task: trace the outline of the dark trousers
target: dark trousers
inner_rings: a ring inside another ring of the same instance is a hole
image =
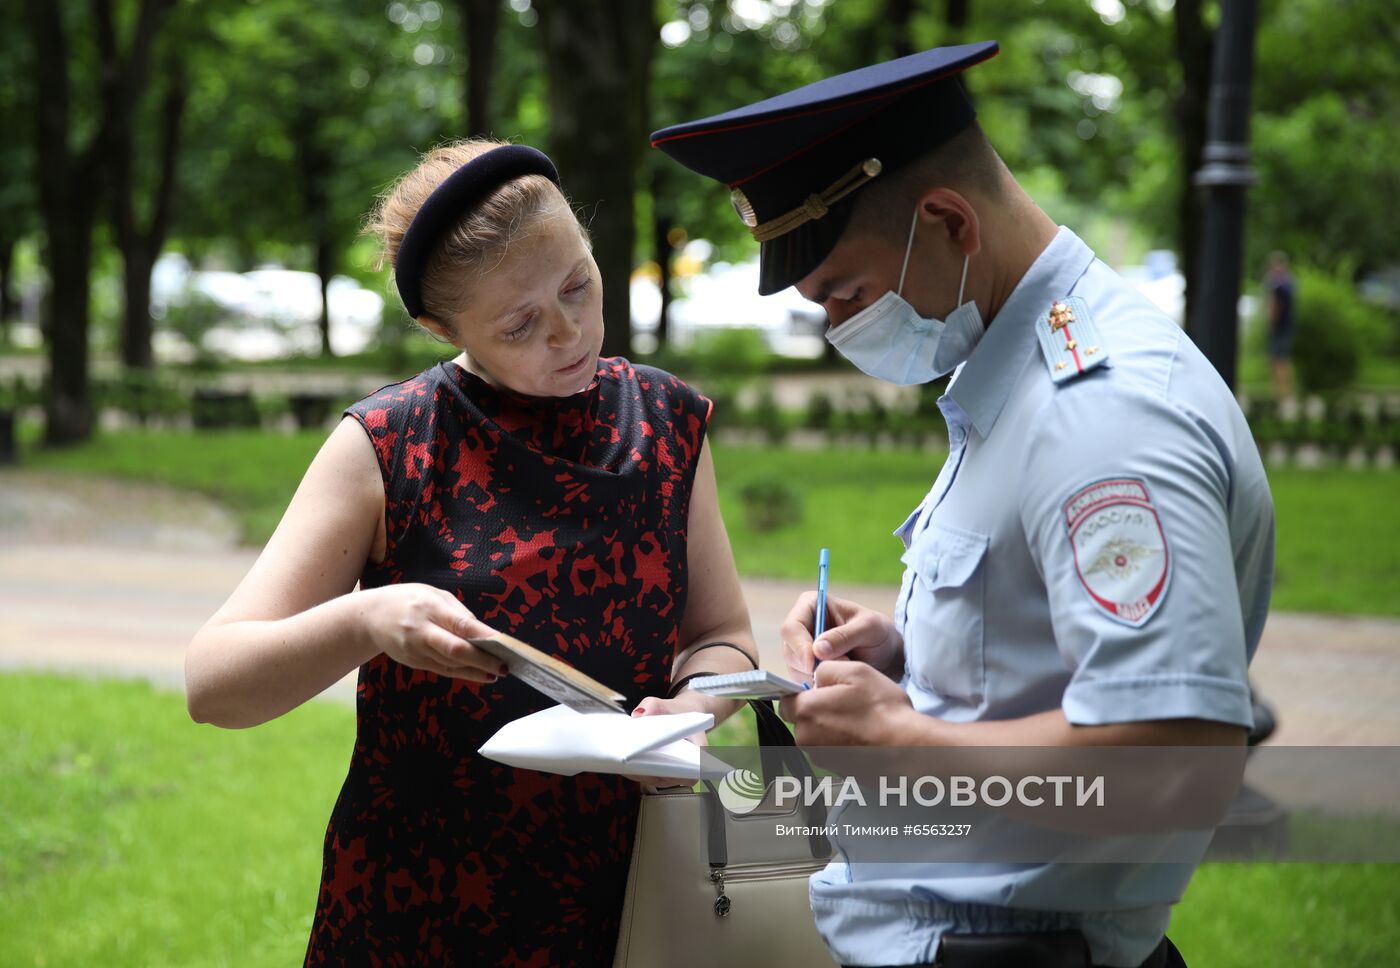
[[[1086,942],[1077,930],[1036,934],[944,935],[934,962],[905,968],[1096,968],[1090,960]],[[1187,968],[1184,959],[1169,939],[1165,938],[1138,968]]]

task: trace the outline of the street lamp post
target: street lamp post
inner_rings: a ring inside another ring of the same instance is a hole
[[[1200,168],[1192,180],[1206,191],[1206,203],[1196,280],[1201,292],[1193,301],[1195,317],[1189,331],[1197,335],[1201,349],[1230,387],[1234,388],[1238,353],[1238,305],[1244,241],[1246,190],[1255,180],[1248,142],[1250,91],[1253,68],[1256,0],[1221,0],[1221,20],[1214,47],[1207,139]]]
[[[1246,190],[1255,180],[1248,144],[1249,98],[1253,67],[1256,0],[1221,0],[1222,15],[1214,49],[1207,138],[1200,168],[1192,180],[1207,192],[1197,277],[1201,296],[1193,300],[1195,317],[1189,332],[1195,333],[1201,349],[1232,390],[1235,384],[1238,349],[1238,304],[1243,256]],[[1216,833],[1212,846],[1227,853],[1243,844],[1254,845],[1277,844],[1286,834],[1286,815],[1276,803],[1245,784],[1239,790],[1229,812]],[[1265,740],[1274,727],[1274,713],[1255,693],[1253,697],[1255,725],[1249,745]]]

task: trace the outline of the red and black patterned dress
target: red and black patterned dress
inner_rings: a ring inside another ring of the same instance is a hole
[[[710,402],[667,373],[618,359],[602,359],[593,385],[569,398],[533,398],[494,388],[450,362],[378,392],[349,409],[374,442],[386,489],[387,555],[362,573],[363,588],[418,581],[450,590],[484,622],[561,658],[636,701],[664,693],[686,601],[686,525],[691,489],[709,414]],[[522,966],[610,965],[612,960],[638,806],[637,785],[618,776],[585,774],[572,778],[512,768],[478,756],[478,747],[505,723],[553,704],[511,676],[486,686],[409,669],[381,654],[359,670],[357,736],[348,774],[326,830],[322,884],[307,954],[307,964]]]

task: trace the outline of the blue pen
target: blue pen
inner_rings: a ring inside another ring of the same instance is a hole
[[[813,642],[820,638],[826,628],[826,606],[828,579],[829,555],[829,549],[822,548],[819,555],[819,571],[814,626]],[[813,654],[813,672],[821,661]]]

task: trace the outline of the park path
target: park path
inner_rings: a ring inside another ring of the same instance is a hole
[[[151,486],[24,471],[0,471],[0,668],[53,669],[83,674],[139,677],[176,690],[183,686],[183,649],[195,630],[215,611],[253,563],[257,551],[237,547],[235,521],[220,507],[197,496]],[[1400,620],[1277,613],[1271,616],[1250,674],[1261,692],[1277,709],[1280,725],[1273,742],[1282,745],[1400,745]],[[743,583],[765,666],[782,670],[777,627],[804,583],[750,578]],[[892,610],[897,589],[886,586],[840,586],[832,591],[874,607]],[[327,691],[337,701],[353,700],[353,675]]]

